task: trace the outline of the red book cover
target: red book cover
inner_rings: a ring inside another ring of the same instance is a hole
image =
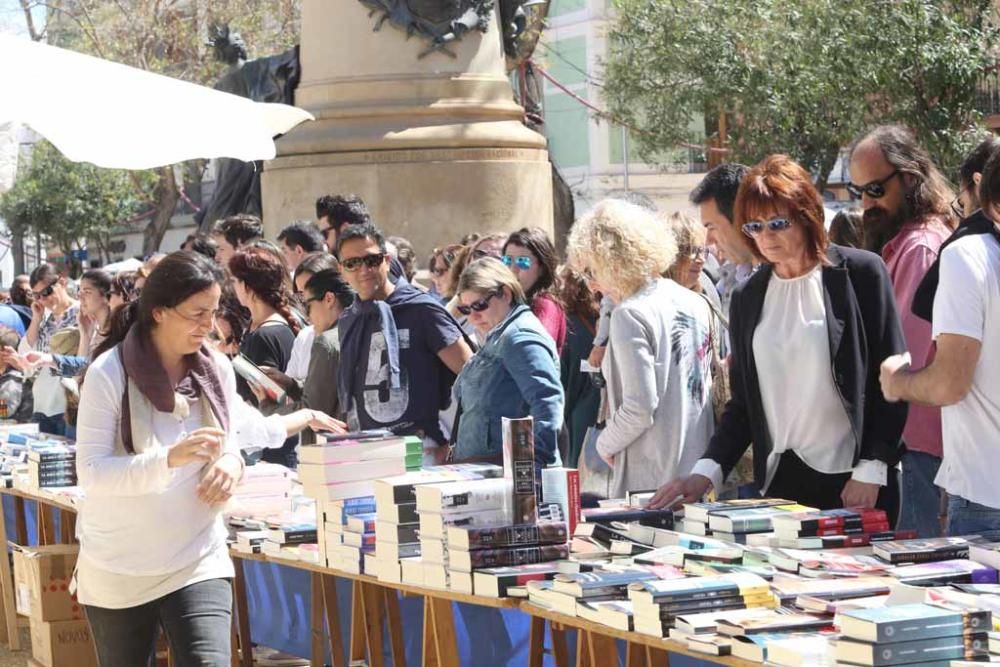
[[[567,473],[568,516],[566,518],[570,535],[574,535],[576,527],[579,521],[581,514],[581,504],[579,474],[578,469],[569,469]]]

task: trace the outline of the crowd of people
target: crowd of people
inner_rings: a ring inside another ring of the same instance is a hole
[[[46,263],[16,281],[0,318],[0,409],[6,418],[34,419],[44,431],[77,437],[80,481],[87,499],[81,514],[78,589],[101,653],[126,664],[144,664],[157,621],[173,636],[219,637],[219,642],[188,642],[199,657],[228,655],[229,590],[217,581],[232,576],[218,510],[255,456],[295,468],[297,446],[323,431],[383,429],[423,439],[425,463],[502,460],[502,417],[533,417],[536,466],[580,466],[581,475],[606,478],[605,496],[656,489],[651,507],[672,506],[715,495],[765,494],[820,508],[881,507],[896,525],[925,537],[1000,529],[1000,491],[992,481],[993,444],[1000,430],[1000,199],[1000,141],[987,139],[971,153],[958,174],[958,195],[908,130],[884,125],[859,138],[849,151],[850,189],[861,209],[839,213],[830,223],[811,175],[786,155],[770,155],[752,167],[726,163],[710,171],[689,196],[701,220],[682,213],[662,216],[644,196],[603,200],[574,223],[563,258],[546,231],[530,224],[513,232],[471,234],[432,251],[422,274],[410,242],[386,236],[360,197],[330,194],[317,199],[315,221],[295,221],[269,242],[259,218],[240,214],[220,221],[208,236],[191,235],[178,252],[152,258],[134,275],[87,271],[76,286]],[[256,365],[285,391],[283,401],[232,370],[235,356]]]

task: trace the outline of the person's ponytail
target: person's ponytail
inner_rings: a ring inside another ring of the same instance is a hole
[[[139,303],[137,299],[119,307],[110,314],[104,333],[102,332],[105,337],[94,350],[92,358],[96,359],[100,355],[116,346],[124,340],[129,331],[139,318]]]

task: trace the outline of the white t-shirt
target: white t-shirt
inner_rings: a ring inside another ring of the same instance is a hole
[[[997,482],[996,464],[1000,455],[1000,244],[992,234],[965,236],[944,249],[940,263],[940,279],[933,310],[933,335],[935,339],[942,334],[955,334],[979,340],[983,344],[969,393],[958,403],[942,408],[943,458],[935,483],[952,494],[989,507],[1000,508],[1000,486]]]
[[[314,326],[310,325],[302,328],[294,340],[292,351],[285,372],[287,376],[297,381],[302,382],[306,379],[311,356],[312,347],[315,337],[315,331]]]

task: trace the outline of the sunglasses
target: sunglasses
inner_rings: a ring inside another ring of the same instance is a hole
[[[694,261],[703,260],[707,258],[709,251],[707,246],[694,247],[692,246],[681,246],[679,249],[680,256],[688,258]]]
[[[383,264],[386,256],[386,253],[377,253],[358,257],[341,260],[341,265],[346,271],[351,272],[357,271],[363,265],[368,268],[373,269],[378,267]]]
[[[746,223],[742,226],[743,233],[752,238],[761,234],[766,229],[772,232],[780,232],[786,230],[791,226],[791,222],[786,218],[776,218],[765,222],[761,221],[754,221]]]
[[[489,306],[490,300],[500,294],[500,290],[494,290],[482,298],[468,305],[460,305],[456,306],[457,311],[464,316],[469,316],[473,311],[478,312],[484,312]]]
[[[42,290],[38,292],[32,292],[33,297],[37,299],[40,298],[45,298],[51,296],[54,292],[54,282]]]
[[[501,262],[508,267],[513,267],[523,271],[530,270],[533,264],[533,258],[528,256],[520,256],[515,258],[508,255],[503,255],[501,258]]]
[[[867,194],[870,198],[877,199],[884,197],[886,193],[885,184],[894,177],[900,174],[898,169],[882,179],[860,186],[853,183],[848,183],[846,188],[852,197],[856,199],[861,199],[863,194]]]

